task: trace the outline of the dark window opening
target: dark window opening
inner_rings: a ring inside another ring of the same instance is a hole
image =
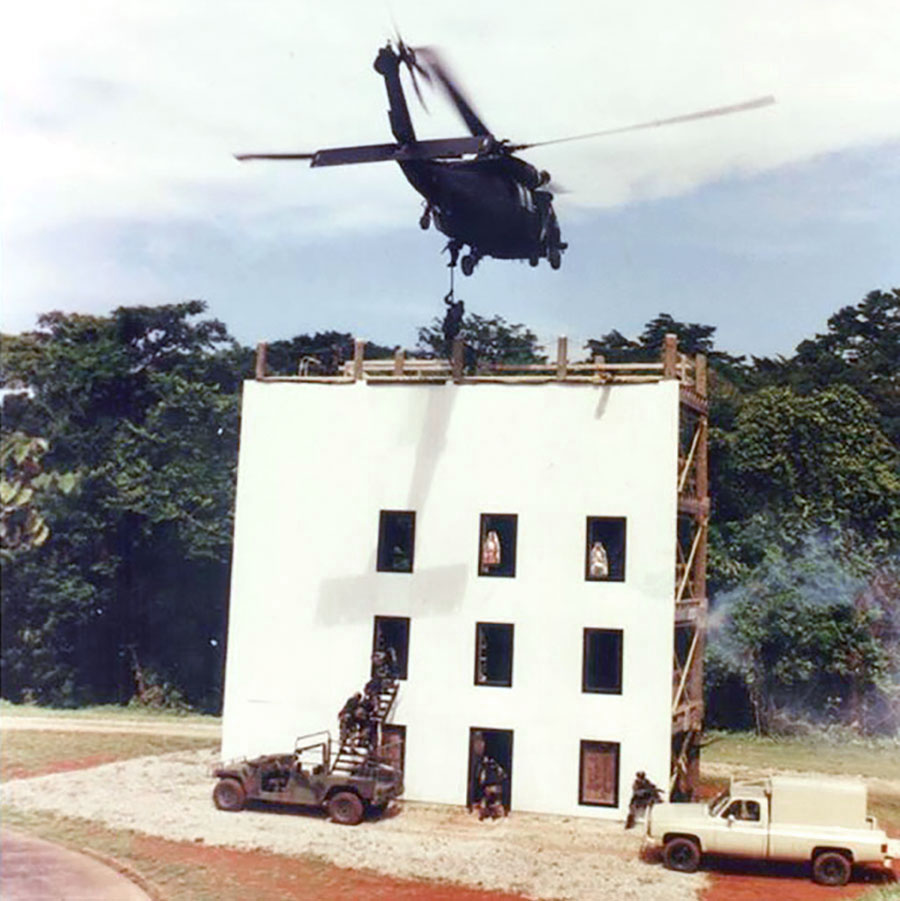
[[[619,794],[619,758],[620,744],[612,742],[581,740],[580,748],[579,804],[595,806],[617,807]]]
[[[405,764],[406,725],[390,724],[383,724],[381,730],[381,736],[380,757],[388,764],[403,772]]]
[[[515,577],[516,559],[517,514],[482,514],[480,518],[478,568],[479,575],[486,576]]]
[[[477,805],[482,798],[483,773],[486,761],[498,764],[505,776],[503,784],[502,799],[503,805],[508,812],[511,805],[511,789],[513,770],[513,731],[509,730],[474,727],[470,728],[467,791],[466,805],[470,809]]]
[[[623,517],[587,517],[587,524],[585,558],[585,578],[589,581],[625,581],[626,519]]]
[[[388,656],[392,660],[396,659],[397,679],[407,679],[410,620],[406,617],[396,617],[376,616],[374,623],[373,654],[380,651]]]
[[[582,692],[622,693],[622,670],[623,634],[621,630],[610,630],[587,628],[584,632],[583,673]]]
[[[410,511],[384,511],[380,511],[377,559],[377,570],[381,572],[413,572],[415,527],[415,513]]]
[[[477,623],[476,631],[475,685],[482,685],[510,687],[512,682],[513,641],[514,629],[513,624],[485,623]]]

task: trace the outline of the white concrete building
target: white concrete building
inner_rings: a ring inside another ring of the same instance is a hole
[[[244,390],[222,748],[225,758],[291,749],[296,736],[325,728],[336,732],[338,709],[370,676],[370,655],[379,638],[395,647],[404,670],[390,732],[403,737],[406,799],[466,804],[473,732],[482,731],[490,753],[509,769],[512,809],[623,819],[635,771],[644,770],[657,785],[668,785],[671,761],[675,558],[679,445],[679,382],[502,384],[396,381],[381,384],[370,378],[339,384],[304,380],[247,382]]]

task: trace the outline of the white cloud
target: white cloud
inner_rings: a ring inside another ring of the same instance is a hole
[[[36,0],[7,10],[0,57],[4,101],[0,167],[3,239],[13,246],[52,230],[96,219],[145,221],[193,218],[216,222],[254,240],[271,242],[414,222],[418,200],[395,167],[377,166],[311,171],[302,163],[240,165],[230,157],[234,151],[296,149],[390,140],[383,83],[370,66],[376,50],[393,31],[387,6],[359,0],[265,0],[84,0]],[[457,0],[452,5],[392,0],[393,14],[410,43],[440,44],[485,119],[499,137],[534,141],[648,120],[774,93],[779,105],[749,114],[532,151],[529,157],[574,192],[560,201],[574,211],[680,194],[710,182],[774,168],[840,149],[888,141],[900,136],[900,60],[895,44],[900,28],[900,6],[893,0],[762,0],[750,5],[707,0],[562,0],[550,6],[543,0]],[[462,126],[443,100],[434,96],[430,118],[414,111],[424,137],[462,134]],[[17,283],[44,284],[46,275],[35,275]]]
[[[336,179],[285,163],[249,173],[229,157],[238,149],[303,148],[388,139],[383,86],[369,63],[391,27],[387,12],[363,0],[338,0],[329,4],[274,2],[70,2],[49,0],[16,8],[5,38],[4,220],[8,228],[26,229],[97,213],[141,216],[204,212],[212,193],[190,191],[191,185],[226,189],[231,207],[261,212],[287,202],[358,209],[333,216],[336,226],[372,220],[363,210],[382,207],[382,218],[395,218],[403,207],[391,202],[399,181],[380,172],[342,170]],[[578,192],[577,204],[616,205],[633,198],[677,193],[729,173],[763,169],[855,144],[878,141],[900,133],[900,57],[893,44],[900,16],[894,0],[796,0],[762,0],[750,6],[702,0],[672,6],[662,0],[595,2],[564,0],[551,8],[534,0],[488,4],[462,0],[449,7],[394,3],[396,16],[411,42],[440,42],[497,135],[528,141],[651,119],[770,93],[778,94],[779,106],[741,116],[536,151],[532,155]],[[431,134],[459,133],[462,128],[438,98],[432,100],[436,115],[422,130]]]

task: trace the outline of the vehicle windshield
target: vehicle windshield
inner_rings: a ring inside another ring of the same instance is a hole
[[[730,799],[730,796],[728,790],[724,790],[711,801],[708,806],[708,809],[711,816],[718,816],[722,811]]]

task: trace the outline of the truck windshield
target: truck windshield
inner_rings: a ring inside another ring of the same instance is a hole
[[[715,797],[708,805],[708,809],[711,816],[718,816],[724,808],[730,798],[729,792],[725,790]]]

